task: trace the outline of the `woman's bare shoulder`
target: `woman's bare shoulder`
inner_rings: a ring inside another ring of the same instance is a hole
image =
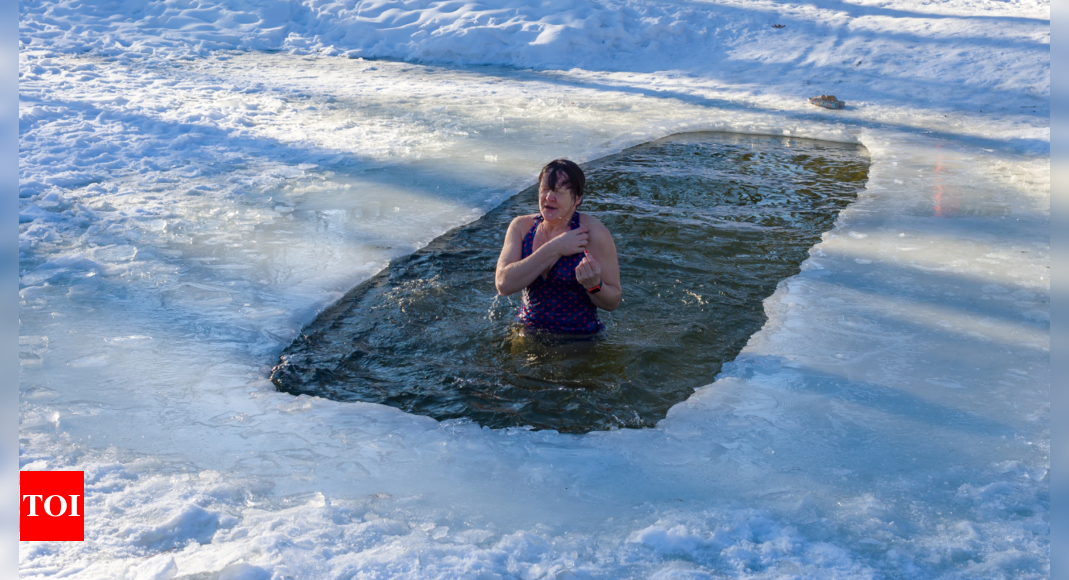
[[[534,225],[535,217],[539,214],[532,214],[528,215],[522,215],[514,218],[510,224],[509,229],[511,230],[516,228],[523,229],[528,229]]]
[[[596,217],[589,214],[583,213],[581,216],[581,224],[587,226],[593,236],[594,235],[603,234],[611,236],[610,232],[604,224]]]

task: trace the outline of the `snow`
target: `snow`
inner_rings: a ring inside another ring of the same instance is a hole
[[[87,3],[72,1],[20,3],[19,49],[20,470],[73,469],[86,471],[86,543],[19,543],[20,575],[89,578],[621,577],[696,578],[1049,578],[1050,328],[1050,2],[947,1],[814,2],[460,2],[196,1]],[[387,264],[526,187],[545,160],[565,156],[584,162],[670,133],[723,130],[862,143],[871,155],[870,182],[802,266],[764,305],[770,320],[732,363],[653,429],[570,435],[519,429],[495,431],[462,421],[439,422],[386,407],[281,394],[265,378],[278,353],[317,312]],[[849,103],[845,111],[816,110],[803,98],[830,92]]]

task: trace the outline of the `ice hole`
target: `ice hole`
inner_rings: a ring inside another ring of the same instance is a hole
[[[532,340],[515,330],[520,297],[497,297],[492,278],[506,227],[513,217],[537,212],[537,189],[533,185],[471,224],[449,231],[416,253],[393,261],[387,268],[320,314],[283,353],[271,376],[278,390],[339,400],[381,403],[441,420],[468,418],[490,428],[527,426],[573,433],[653,426],[674,405],[711,381],[766,321],[762,303],[782,280],[797,273],[809,250],[865,185],[869,166],[861,146],[800,139],[719,133],[690,133],[666,137],[584,165],[588,180],[582,210],[596,215],[612,232],[620,257],[624,300],[617,312],[600,314],[608,329],[594,342],[558,345]]]

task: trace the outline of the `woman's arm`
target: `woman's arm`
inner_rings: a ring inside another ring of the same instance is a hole
[[[588,242],[588,227],[582,227],[563,233],[544,244],[525,259],[521,259],[523,239],[532,224],[531,216],[521,216],[513,220],[508,229],[496,269],[495,278],[496,289],[502,296],[508,296],[522,290],[532,283],[535,279],[552,266],[561,256],[574,254],[584,251]]]
[[[599,292],[588,295],[596,307],[609,311],[616,310],[622,298],[622,291],[617,252],[611,234],[599,220],[585,214],[583,216],[590,230],[590,237],[587,254],[576,268],[576,278],[586,289],[601,283],[601,288]]]

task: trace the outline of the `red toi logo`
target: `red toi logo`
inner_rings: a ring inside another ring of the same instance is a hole
[[[84,541],[84,471],[20,471],[20,541]]]

